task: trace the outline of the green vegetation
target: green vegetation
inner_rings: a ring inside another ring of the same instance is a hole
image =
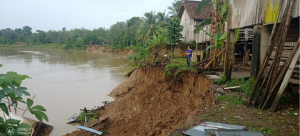
[[[227,82],[223,75],[222,77],[221,75],[221,78],[215,82],[220,85],[223,84],[225,84],[225,82],[227,87],[240,86],[240,88],[236,89],[236,91],[240,91],[244,93],[247,97],[251,97],[250,96],[252,92],[253,86],[255,82],[255,79],[253,78],[247,79],[249,80],[244,80],[244,78],[238,78],[240,79],[234,78],[232,80],[228,81]]]
[[[139,47],[138,46],[131,48],[133,49],[135,53],[127,56],[128,61],[129,59],[129,63],[132,67],[136,68],[140,66],[142,66],[142,64],[146,61],[148,56],[148,52],[147,51],[149,47],[147,48],[143,47]]]
[[[186,62],[186,58],[174,58],[176,59],[172,59],[172,62],[166,65],[165,68],[166,74],[165,72],[165,77],[167,78],[171,78],[173,75],[171,72],[171,70],[176,70],[175,74],[174,75],[174,77],[176,77],[178,73],[182,72],[180,71],[189,70],[195,70],[195,68],[193,67],[188,67]],[[191,62],[191,66],[192,65],[195,63]]]
[[[167,43],[166,39],[167,31],[167,26],[169,18],[169,14],[166,13],[166,11],[162,12],[157,12],[151,11],[145,13],[143,17],[133,17],[125,21],[118,22],[112,25],[109,29],[102,27],[90,30],[83,28],[78,28],[67,30],[66,26],[59,30],[48,30],[50,31],[37,30],[33,32],[31,26],[25,26],[21,28],[12,29],[8,28],[0,30],[0,44],[15,45],[19,45],[21,42],[24,46],[35,45],[42,45],[46,47],[50,47],[56,45],[61,45],[63,49],[79,49],[77,50],[85,49],[87,45],[100,45],[112,48],[122,48],[132,46],[142,46],[149,41],[154,39],[154,37],[158,39],[163,43]],[[183,0],[177,0],[168,8],[170,11],[171,17],[175,17],[180,6]]]
[[[91,111],[87,111],[87,112],[82,111],[77,118],[78,121],[80,122],[84,122],[85,120],[85,114],[92,113]],[[92,115],[94,116],[87,116],[87,121],[91,121],[96,118],[97,118],[97,114]]]
[[[265,135],[270,135],[274,134],[274,129],[269,129],[268,127],[264,126],[263,126],[259,128],[254,128],[251,130],[255,131],[259,131]]]
[[[246,104],[246,100],[242,99],[238,99],[237,96],[233,95],[225,95],[223,96],[219,96],[215,97],[219,100],[220,100],[236,104],[245,105]]]
[[[169,40],[171,45],[175,45],[180,42],[180,38],[182,38],[182,34],[180,33],[183,31],[183,27],[184,26],[180,25],[180,19],[177,17],[175,17],[173,18],[168,21],[168,25],[167,27],[168,31],[167,35],[168,39]]]
[[[26,104],[28,109],[29,110],[31,114],[35,115],[35,116],[39,121],[43,121],[44,120],[48,121],[48,118],[46,114],[45,115],[46,110],[43,106],[39,105],[32,106],[34,102],[30,99],[28,98],[25,103],[24,99],[23,101],[23,96],[30,96],[30,93],[28,92],[26,87],[22,87],[21,85],[23,80],[24,80],[31,77],[28,77],[30,76],[17,74],[16,72],[8,72],[5,74],[0,74],[0,88],[1,86],[0,93],[0,97],[1,101],[0,106],[1,109],[8,117],[10,113],[9,113],[7,105],[5,104],[3,100],[7,100],[8,103],[11,103],[12,99],[22,103]],[[20,123],[20,120],[10,119],[12,118],[6,119],[2,119],[4,118],[0,117],[0,132],[2,135],[6,135],[6,130],[9,128],[13,128],[15,131],[14,135],[15,135],[19,132],[17,132],[18,128],[30,128],[29,124],[24,123]],[[0,64],[0,68],[4,65]]]

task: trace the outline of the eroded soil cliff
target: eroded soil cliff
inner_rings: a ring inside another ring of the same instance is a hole
[[[165,79],[164,72],[165,74],[164,67],[147,65],[135,70],[129,78],[113,90],[110,95],[112,97],[116,100],[106,106],[105,110],[101,110],[99,120],[108,119],[93,127],[93,129],[102,131],[105,135],[116,136],[152,136],[167,135],[176,128],[188,125],[193,125],[195,116],[194,113],[198,110],[203,108],[211,104],[212,98],[209,92],[209,86],[212,82],[204,77],[190,71],[182,72],[178,74],[176,78],[169,79]],[[70,134],[66,134],[69,136],[82,135],[90,135],[91,133],[81,130],[83,131],[76,131]]]

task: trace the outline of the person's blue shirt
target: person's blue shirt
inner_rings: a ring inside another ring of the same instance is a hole
[[[187,50],[186,54],[187,53],[191,53],[191,54],[186,56],[189,58],[192,57],[192,53],[194,51],[190,50]]]

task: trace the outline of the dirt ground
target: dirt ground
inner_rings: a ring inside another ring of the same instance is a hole
[[[110,95],[116,99],[114,101],[104,108],[106,109],[99,112],[100,115],[99,120],[108,119],[110,125],[99,124],[91,128],[105,132],[105,135],[114,136],[164,136],[169,134],[173,130],[184,125],[192,126],[194,122],[194,113],[198,110],[209,106],[212,101],[211,95],[209,92],[209,86],[212,82],[201,75],[191,72],[182,72],[178,74],[176,78],[166,79],[164,75],[165,72],[164,67],[156,66],[144,66],[134,71],[128,80],[127,80],[115,88]],[[91,133],[81,130],[83,131],[77,131],[66,135],[69,136],[78,136],[91,135]]]
[[[294,102],[294,104],[280,104],[278,108],[277,112],[270,112],[267,110],[263,111],[259,109],[251,107],[248,107],[244,104],[237,104],[236,102],[232,102],[229,98],[224,100],[219,100],[217,104],[211,106],[204,110],[200,109],[195,114],[194,112],[195,117],[194,124],[199,125],[203,122],[215,122],[245,126],[246,126],[246,130],[253,131],[261,131],[264,135],[269,136],[299,136],[299,103]],[[171,132],[170,136],[182,136],[182,132],[183,132],[189,129],[194,126],[183,126],[180,128],[178,128]],[[243,94],[239,92],[226,92],[225,96],[235,96],[239,98],[243,97]],[[298,100],[295,100],[299,102],[300,99],[294,98]]]
[[[135,70],[127,80],[115,88],[110,94],[115,100],[98,112],[100,118],[84,125],[87,126],[100,122],[100,123],[90,128],[101,131],[108,136],[181,136],[183,132],[206,121],[218,122],[223,123],[241,125],[246,126],[246,130],[257,131],[264,131],[266,135],[283,136],[295,136],[299,134],[299,105],[280,105],[277,112],[273,113],[249,107],[243,104],[232,103],[229,99],[219,100],[216,105],[212,105],[213,98],[211,93],[208,91],[213,82],[205,78],[205,76],[189,71],[179,73],[175,78],[165,79],[164,73],[165,73],[164,67],[147,65]],[[81,130],[66,135],[69,136],[88,136],[93,135],[89,132]],[[235,92],[228,92],[223,96],[233,95],[240,99],[244,97],[243,94]],[[244,75],[236,71],[237,75]]]

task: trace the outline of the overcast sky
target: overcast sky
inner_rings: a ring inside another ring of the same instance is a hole
[[[125,21],[130,18],[136,16],[141,17],[146,12],[153,10],[157,12],[159,11],[163,12],[165,10],[167,12],[167,7],[172,5],[173,0],[1,0],[0,9],[0,29],[11,28],[11,29],[20,28],[27,25],[33,28],[33,33],[36,30],[42,30],[47,31],[51,29],[54,30],[60,30],[65,27],[69,30],[75,28],[83,28],[92,29],[102,27],[109,28],[110,26],[118,21]]]

